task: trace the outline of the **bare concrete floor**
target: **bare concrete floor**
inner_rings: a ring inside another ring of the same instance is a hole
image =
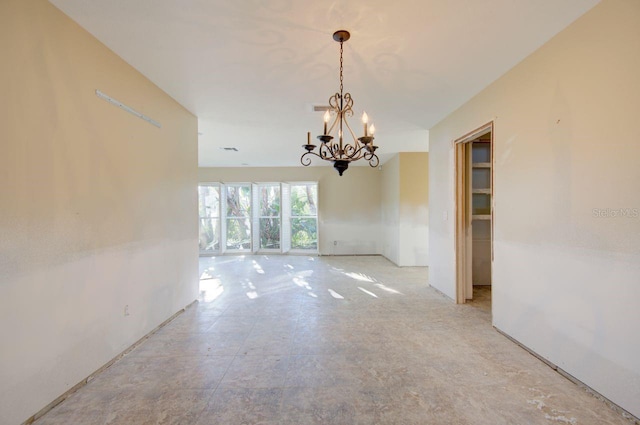
[[[466,302],[472,306],[481,309],[487,313],[491,313],[491,286],[473,286],[473,299]]]
[[[626,419],[495,331],[490,323],[490,310],[473,304],[457,306],[427,285],[427,268],[398,268],[381,257],[246,256],[201,259],[202,289],[200,301],[35,423],[40,424],[479,424],[630,424]]]

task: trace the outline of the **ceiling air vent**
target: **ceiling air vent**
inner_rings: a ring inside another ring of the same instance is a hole
[[[312,111],[315,112],[324,112],[330,109],[330,106],[326,105],[313,105],[312,107]]]
[[[237,148],[233,147],[222,147],[219,149],[227,151],[233,151],[237,152],[238,150]]]

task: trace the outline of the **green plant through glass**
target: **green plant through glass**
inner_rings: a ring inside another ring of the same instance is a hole
[[[281,222],[280,215],[281,204],[280,185],[261,185],[259,190],[260,208],[260,217],[259,221],[260,225],[259,233],[260,239],[260,249],[280,249]]]
[[[226,248],[234,250],[251,250],[251,189],[250,185],[239,185],[235,186],[227,186],[227,212]]]
[[[220,209],[220,190],[218,185],[202,185],[198,187],[199,203],[199,215],[200,219],[199,234],[199,248],[201,252],[214,252],[220,249],[219,219]]]
[[[317,249],[317,184],[305,184],[303,185],[292,185],[291,190],[291,249]]]

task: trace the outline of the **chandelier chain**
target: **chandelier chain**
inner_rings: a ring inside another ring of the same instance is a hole
[[[342,98],[343,90],[343,43],[341,40],[340,45],[340,92]]]

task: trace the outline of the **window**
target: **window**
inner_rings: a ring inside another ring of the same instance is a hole
[[[226,185],[226,250],[251,250],[251,185]]]
[[[318,190],[317,183],[209,183],[201,184],[198,188],[199,199],[200,254],[220,254],[226,252],[266,252],[313,251],[318,249],[318,233],[317,204]]]
[[[280,242],[281,236],[281,209],[280,184],[258,185],[259,201],[259,249],[280,250],[281,246]]]
[[[199,248],[201,253],[213,253],[220,250],[220,187],[216,184],[206,184],[198,186],[199,200]]]
[[[308,183],[304,184],[291,184],[291,249],[296,250],[317,250],[318,246],[317,225],[317,184],[313,183]]]

